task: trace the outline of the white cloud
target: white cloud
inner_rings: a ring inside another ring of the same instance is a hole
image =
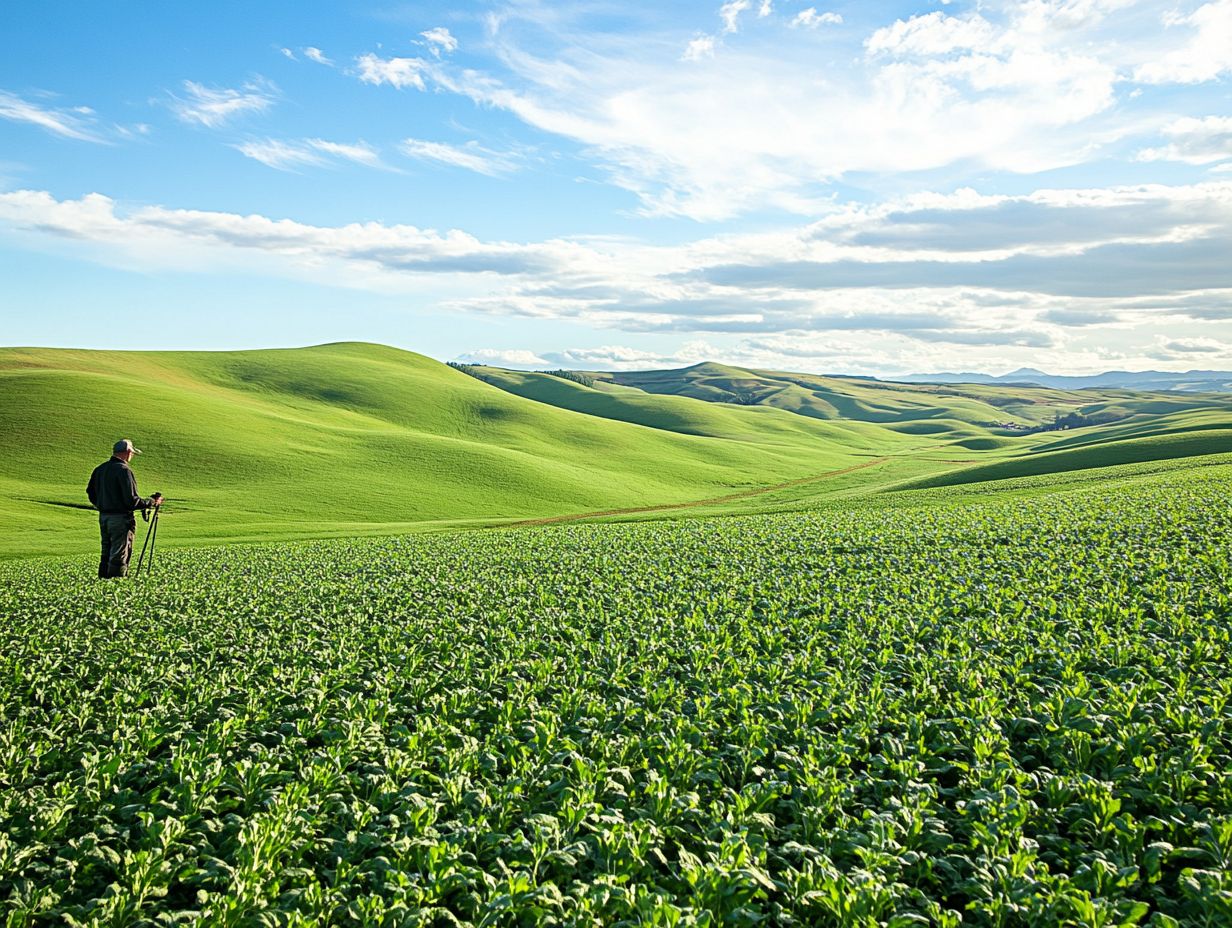
[[[1232,117],[1209,116],[1202,119],[1188,118],[1178,119],[1164,128],[1163,134],[1171,140],[1169,144],[1161,148],[1145,149],[1138,154],[1139,160],[1148,161],[1165,160],[1180,161],[1196,165],[1206,165],[1232,158]]]
[[[310,46],[302,49],[304,56],[310,60],[319,64],[332,67],[335,63],[326,56],[321,49]]]
[[[1232,353],[1232,344],[1209,338],[1190,338],[1188,339],[1174,339],[1164,343],[1163,348],[1170,353],[1179,355],[1192,354],[1227,354]]]
[[[261,141],[253,140],[232,146],[246,156],[276,169],[292,171],[300,167],[321,166],[337,160],[346,160],[370,167],[383,167],[378,152],[366,142],[340,143],[322,139],[288,140],[266,139]]]
[[[773,5],[772,0],[761,0],[758,12],[759,18],[764,18],[770,16],[773,12]]]
[[[453,53],[458,47],[458,41],[446,27],[436,27],[420,33],[432,48],[434,54],[439,57],[441,53]]]
[[[271,107],[274,101],[273,88],[267,81],[257,81],[246,84],[243,89],[211,88],[187,79],[183,85],[188,98],[172,97],[172,109],[181,121],[200,124],[208,128],[219,128],[240,115],[263,112]]]
[[[412,138],[406,138],[400,145],[401,151],[408,156],[420,160],[446,164],[490,176],[495,176],[512,171],[517,167],[513,155],[488,150],[472,140],[461,146]]]
[[[294,61],[298,60],[292,49],[285,47],[278,49],[282,55],[290,60]]]
[[[681,57],[682,61],[697,61],[714,56],[715,46],[714,36],[704,35],[695,38],[690,41]]]
[[[1146,351],[1147,356],[1158,361],[1178,363],[1188,368],[1198,365],[1207,368],[1216,364],[1225,365],[1232,360],[1232,343],[1204,336],[1181,338],[1158,336],[1154,347]]]
[[[870,54],[933,56],[941,56],[957,51],[987,48],[993,43],[997,33],[992,25],[977,13],[962,17],[952,17],[937,11],[928,14],[897,21],[892,25],[878,29],[866,40],[865,47]]]
[[[91,119],[94,111],[88,107],[76,107],[68,109],[58,109],[39,105],[10,92],[0,90],[0,119],[31,124],[59,137],[101,143],[105,141],[97,132]]]
[[[437,66],[423,76],[437,87],[510,112],[533,127],[575,140],[606,168],[612,181],[640,198],[644,214],[685,216],[704,221],[725,219],[747,211],[784,210],[809,215],[825,208],[831,185],[856,172],[872,176],[935,171],[959,164],[988,171],[1037,172],[1075,165],[1100,155],[1127,132],[1114,106],[1123,61],[1101,58],[1107,46],[1082,29],[1060,29],[1063,10],[1053,9],[1045,31],[1025,32],[1016,5],[999,5],[980,16],[956,17],[932,14],[875,32],[865,56],[838,70],[818,65],[815,39],[776,32],[774,39],[753,33],[715,59],[716,35],[697,35],[678,59],[663,55],[675,43],[579,35],[561,29],[541,38],[558,50],[549,61],[524,51],[521,31],[503,26],[492,35],[507,76]],[[861,38],[840,29],[833,41],[856,48]],[[527,29],[553,29],[556,21],[529,20]]]
[[[823,25],[835,25],[842,24],[843,20],[842,15],[834,12],[818,13],[815,8],[810,7],[803,10],[794,17],[791,22],[792,27],[818,28]]]
[[[553,367],[553,363],[529,350],[523,349],[501,349],[481,348],[459,355],[455,360],[463,363],[484,365],[521,370],[540,370]]]
[[[363,165],[374,167],[381,166],[379,154],[372,146],[365,142],[361,141],[354,143],[341,143],[318,139],[308,139],[307,143],[318,151]]]
[[[755,234],[714,236],[675,246],[655,246],[618,239],[518,243],[484,241],[463,232],[369,223],[322,226],[260,216],[149,207],[125,209],[103,195],[63,201],[37,190],[0,194],[0,232],[27,247],[70,249],[95,261],[145,272],[169,268],[251,273],[311,280],[326,286],[406,294],[442,312],[516,315],[642,334],[707,336],[742,341],[749,357],[777,367],[806,350],[809,365],[907,369],[937,366],[919,359],[944,357],[984,366],[1027,364],[1045,346],[1059,365],[1091,365],[1114,349],[1124,358],[1145,358],[1165,342],[1189,346],[1192,355],[1225,332],[1232,315],[1232,181],[1185,186],[1040,191],[1026,196],[984,196],[972,191],[914,196],[878,206],[849,207],[808,225]],[[596,367],[601,357],[540,352],[535,357],[561,366]],[[608,357],[607,363],[647,364],[644,356]],[[426,293],[448,292],[427,302]]]
[[[730,0],[720,7],[720,17],[723,22],[723,32],[728,34],[737,32],[739,28],[739,16],[751,6],[751,0]]]
[[[419,58],[396,58],[383,59],[373,54],[366,54],[356,59],[360,78],[363,82],[378,85],[387,83],[400,90],[410,86],[423,91],[426,86],[424,77],[429,63]]]
[[[590,348],[570,348],[544,354],[551,364],[566,369],[600,371],[617,371],[677,368],[694,364],[715,357],[719,352],[707,343],[697,341],[686,344],[676,351],[668,352],[651,351],[620,345],[606,345]]]
[[[1201,6],[1189,15],[1164,14],[1165,35],[1170,31],[1181,32],[1186,36],[1181,43],[1140,66],[1133,75],[1136,81],[1151,84],[1166,84],[1170,83],[1191,84],[1215,80],[1226,73],[1232,73],[1232,0],[1214,0]]]
[[[284,170],[293,170],[299,167],[320,165],[326,161],[320,154],[301,144],[272,139],[259,141],[250,141],[233,146],[245,156],[277,169]]]

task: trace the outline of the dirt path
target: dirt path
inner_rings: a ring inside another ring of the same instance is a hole
[[[810,476],[783,483],[730,494],[724,496],[688,502],[580,513],[508,523],[506,527],[517,527],[543,525],[608,516],[677,510],[705,506],[743,499],[824,480],[847,474],[885,462],[890,457],[880,457],[860,464],[837,470]]]

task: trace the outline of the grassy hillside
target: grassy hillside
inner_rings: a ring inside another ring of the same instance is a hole
[[[685,434],[714,436],[732,440],[787,447],[811,447],[821,443],[865,453],[873,448],[880,453],[912,450],[936,444],[934,439],[894,433],[870,423],[853,420],[820,421],[796,415],[778,407],[700,402],[684,395],[654,394],[637,389],[599,381],[592,387],[547,374],[484,367],[483,378],[509,392],[550,405],[591,415]]]
[[[1198,467],[1203,457],[1232,451],[1232,398],[1216,394],[1178,396],[1115,390],[1072,392],[1026,386],[904,384],[747,370],[709,363],[680,370],[623,373],[584,372],[590,386],[547,374],[484,368],[478,372],[490,382],[519,395],[593,415],[688,432],[698,430],[735,437],[753,421],[772,424],[780,434],[874,441],[883,456],[820,481],[800,481],[756,494],[717,498],[684,511],[661,506],[654,517],[741,513],[806,508],[877,491],[971,486],[977,488],[1020,478],[1116,468],[1121,465],[1180,460]],[[1039,425],[1073,412],[1101,423],[1059,431],[1034,432],[1002,427],[980,417],[999,416],[996,422]],[[599,518],[636,519],[648,517],[642,510],[602,514]],[[859,418],[827,418],[842,412]]]
[[[776,407],[813,418],[854,420],[884,424],[906,434],[976,438],[999,436],[1021,438],[1021,430],[998,427],[1011,424],[1027,428],[1048,424],[1058,415],[1073,413],[1117,420],[1140,416],[1155,416],[1214,407],[1225,413],[1232,408],[1232,400],[1225,394],[1153,394],[1120,389],[1094,390],[1064,390],[1022,385],[988,384],[930,384],[886,382],[857,377],[839,377],[743,369],[705,362],[678,370],[635,372],[585,372],[599,383],[635,388],[648,393],[695,397],[718,403]],[[990,450],[996,445],[983,441],[972,449]]]
[[[1092,442],[1063,450],[1047,451],[959,469],[910,481],[899,489],[930,488],[993,481],[1170,459],[1232,453],[1232,424],[1216,429],[1183,430],[1137,438]]]
[[[402,532],[500,524],[587,514],[598,518],[654,517],[687,503],[712,511],[749,512],[892,488],[950,486],[1232,450],[1232,398],[1107,392],[1075,394],[1029,387],[884,384],[869,380],[747,371],[710,363],[679,371],[597,375],[591,386],[544,374],[483,369],[484,382],[420,355],[375,345],[346,343],[301,349],[237,352],[122,352],[0,348],[0,425],[11,449],[0,461],[0,516],[12,529],[0,542],[0,556],[93,549],[95,517],[84,496],[85,479],[118,437],[130,437],[147,452],[134,464],[143,493],[161,490],[170,498],[162,536],[169,544]],[[1048,421],[1059,411],[1116,417],[1102,426],[1033,434],[995,426],[997,421]]]
[[[3,555],[92,547],[95,521],[83,493],[86,479],[117,437],[130,437],[146,452],[134,464],[143,494],[161,489],[171,499],[163,525],[168,541],[340,534],[494,522],[578,511],[686,501],[841,468],[876,452],[875,441],[812,439],[764,416],[748,419],[739,438],[700,427],[692,435],[590,416],[517,397],[420,355],[366,344],[342,344],[303,349],[242,352],[115,352],[20,349],[0,349],[0,426],[12,450],[0,460],[0,515],[13,529],[0,544]]]
[[[1081,394],[1042,388],[935,384],[900,384],[855,377],[838,377],[743,369],[708,362],[679,370],[639,372],[586,372],[597,381],[633,387],[651,393],[687,396],[718,402],[775,407],[818,419],[846,419],[883,423],[904,423],[941,418],[984,427],[1006,422],[1034,425],[1049,421],[1055,414],[1069,412],[1091,400]]]

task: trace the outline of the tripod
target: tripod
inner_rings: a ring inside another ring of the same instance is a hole
[[[149,554],[149,561],[146,569],[148,574],[152,571],[154,559],[154,551],[156,543],[159,517],[161,506],[154,506],[152,518],[148,514],[148,510],[143,510],[143,516],[149,520],[149,525],[134,575],[134,579],[139,578],[148,546]]]

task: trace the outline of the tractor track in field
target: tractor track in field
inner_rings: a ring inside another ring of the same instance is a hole
[[[738,492],[718,497],[679,503],[586,512],[507,523],[505,527],[523,527],[553,524],[608,516],[678,510],[706,506],[743,499],[824,480],[840,476],[877,465],[889,460],[891,456],[883,456],[849,467],[796,479],[788,482]]]

